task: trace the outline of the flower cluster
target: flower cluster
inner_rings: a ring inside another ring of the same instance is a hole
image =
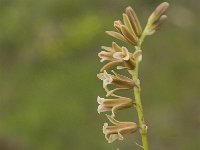
[[[98,55],[100,58],[100,62],[108,62],[100,69],[100,73],[96,75],[99,79],[103,81],[103,87],[106,92],[106,97],[112,97],[110,98],[105,98],[97,97],[97,101],[99,105],[97,109],[98,113],[107,112],[111,111],[111,115],[106,115],[108,119],[114,125],[109,127],[108,123],[104,123],[103,128],[103,132],[108,142],[110,143],[116,140],[123,140],[125,134],[135,133],[140,126],[133,122],[124,122],[118,121],[114,118],[119,110],[121,110],[135,106],[137,107],[137,103],[133,100],[127,97],[119,96],[116,92],[120,90],[130,90],[135,88],[140,89],[140,82],[138,77],[134,78],[134,73],[136,69],[137,65],[142,59],[142,51],[139,46],[146,35],[150,35],[156,31],[167,17],[164,14],[168,7],[168,3],[164,2],[158,6],[150,16],[146,26],[143,31],[140,22],[134,10],[130,6],[126,8],[125,12],[122,16],[123,18],[123,22],[119,20],[114,22],[114,26],[118,32],[112,31],[106,31],[107,34],[117,39],[132,45],[137,49],[133,52],[130,52],[127,48],[123,46],[119,46],[116,42],[112,42],[111,47],[101,46],[102,50]],[[111,73],[108,73],[110,69],[114,68],[115,66],[117,70],[124,69],[128,71],[132,77],[129,77],[119,74],[112,70]],[[110,89],[110,87],[114,87],[114,89]]]

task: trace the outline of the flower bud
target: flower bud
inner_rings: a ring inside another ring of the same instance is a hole
[[[169,6],[169,3],[165,2],[162,3],[158,6],[157,7],[150,16],[148,20],[150,22],[153,24],[154,23],[158,20],[159,20],[159,19],[167,10]]]
[[[121,30],[124,36],[128,42],[135,46],[138,44],[138,37],[137,39],[136,35],[132,34],[128,29],[126,26],[122,25]]]
[[[140,24],[140,22],[134,10],[130,6],[126,8],[126,13],[129,19],[135,34],[139,37],[141,36],[142,32],[142,28]]]
[[[169,6],[170,5],[166,2],[164,2],[160,4],[154,11],[150,16],[148,19],[147,27],[146,32],[147,35],[152,35],[156,30],[160,28],[160,27],[166,19],[168,17],[165,15],[163,15],[167,10]]]

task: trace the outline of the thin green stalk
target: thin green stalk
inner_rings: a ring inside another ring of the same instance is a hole
[[[136,108],[138,115],[140,131],[141,136],[142,140],[143,149],[146,150],[148,150],[148,146],[147,133],[147,127],[145,123],[143,109],[141,101],[141,92],[139,80],[138,76],[139,74],[139,63],[140,63],[137,59],[136,66],[136,67],[134,71],[133,70],[133,75],[132,77],[134,81],[138,83],[138,86],[134,87],[134,95],[136,104]],[[140,43],[139,46],[136,47],[136,51],[139,50],[141,50],[141,45],[145,37],[145,31],[144,31],[140,39]]]

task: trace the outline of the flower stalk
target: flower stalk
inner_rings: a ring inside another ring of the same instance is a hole
[[[117,45],[117,42],[112,42],[112,47],[101,46],[103,50],[98,55],[101,62],[108,61],[108,63],[103,66],[100,71],[102,72],[97,75],[99,79],[103,81],[103,87],[107,93],[105,97],[113,97],[108,99],[98,97],[97,102],[99,103],[98,110],[97,108],[98,113],[105,112],[111,112],[111,116],[107,115],[108,120],[116,126],[109,126],[108,123],[104,123],[103,130],[106,140],[110,143],[116,140],[123,140],[125,135],[134,133],[139,130],[141,136],[142,146],[136,143],[136,145],[140,146],[145,150],[149,150],[148,142],[147,137],[147,126],[145,122],[143,108],[141,100],[141,89],[139,77],[139,65],[142,60],[142,44],[146,36],[151,35],[157,31],[163,23],[167,18],[164,14],[169,6],[168,2],[164,2],[159,5],[153,12],[148,19],[146,26],[143,30],[139,20],[134,10],[130,6],[126,8],[125,13],[122,14],[123,22],[119,20],[114,22],[114,26],[118,32],[112,31],[106,31],[107,34],[111,36],[128,44],[130,44],[135,48],[135,52],[130,52],[126,47]],[[137,112],[138,116],[138,124],[134,122],[122,122],[115,119],[116,113],[120,110],[126,109],[131,107],[134,106]],[[129,98],[122,96],[120,96],[116,93],[120,90],[128,90],[133,91],[134,99]],[[110,75],[107,71],[115,67],[117,70],[122,69],[127,70],[131,77],[127,77],[124,75],[119,74],[112,70]],[[111,84],[114,89],[108,88]]]

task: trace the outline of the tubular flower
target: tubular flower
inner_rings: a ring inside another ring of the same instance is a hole
[[[113,42],[111,47],[102,46],[102,50],[103,49],[106,51],[102,51],[97,55],[102,59],[100,60],[101,62],[106,61],[111,61],[105,65],[101,68],[101,71],[107,70],[113,67],[114,66],[121,64],[124,64],[124,67],[122,68],[128,68],[126,69],[133,70],[135,67],[135,62],[132,56],[132,52],[131,54],[126,47],[121,47],[114,42]]]
[[[109,143],[111,143],[116,140],[118,139],[119,140],[123,140],[124,138],[123,136],[127,134],[130,134],[136,132],[138,128],[136,123],[132,122],[122,122],[118,121],[112,117],[108,115],[106,115],[110,122],[114,124],[116,126],[108,126],[108,123],[104,123],[103,128],[103,132],[105,135],[105,137]]]
[[[105,70],[103,73],[97,74],[97,77],[103,81],[103,87],[107,93],[107,96],[112,95],[112,93],[120,89],[131,89],[135,86],[136,86],[135,82],[131,79],[122,75],[118,74],[113,71],[112,71],[114,75],[108,74]],[[109,91],[107,86],[109,85],[112,84],[117,87],[117,88],[111,91]]]
[[[129,98],[121,97],[113,99],[108,99],[100,98],[98,95],[97,100],[98,104],[99,103],[98,109],[97,110],[99,114],[102,112],[111,111],[112,113],[112,115],[110,116],[114,117],[116,112],[120,110],[132,107],[134,103],[133,104],[133,100]]]
[[[134,10],[129,6],[128,8],[127,6],[125,13],[121,16],[123,16],[123,23],[119,20],[114,22],[114,26],[117,30],[119,32],[111,31],[106,31],[107,34],[118,39],[130,44],[137,46],[139,42],[139,37],[140,37],[142,33],[142,29],[138,18]]]

